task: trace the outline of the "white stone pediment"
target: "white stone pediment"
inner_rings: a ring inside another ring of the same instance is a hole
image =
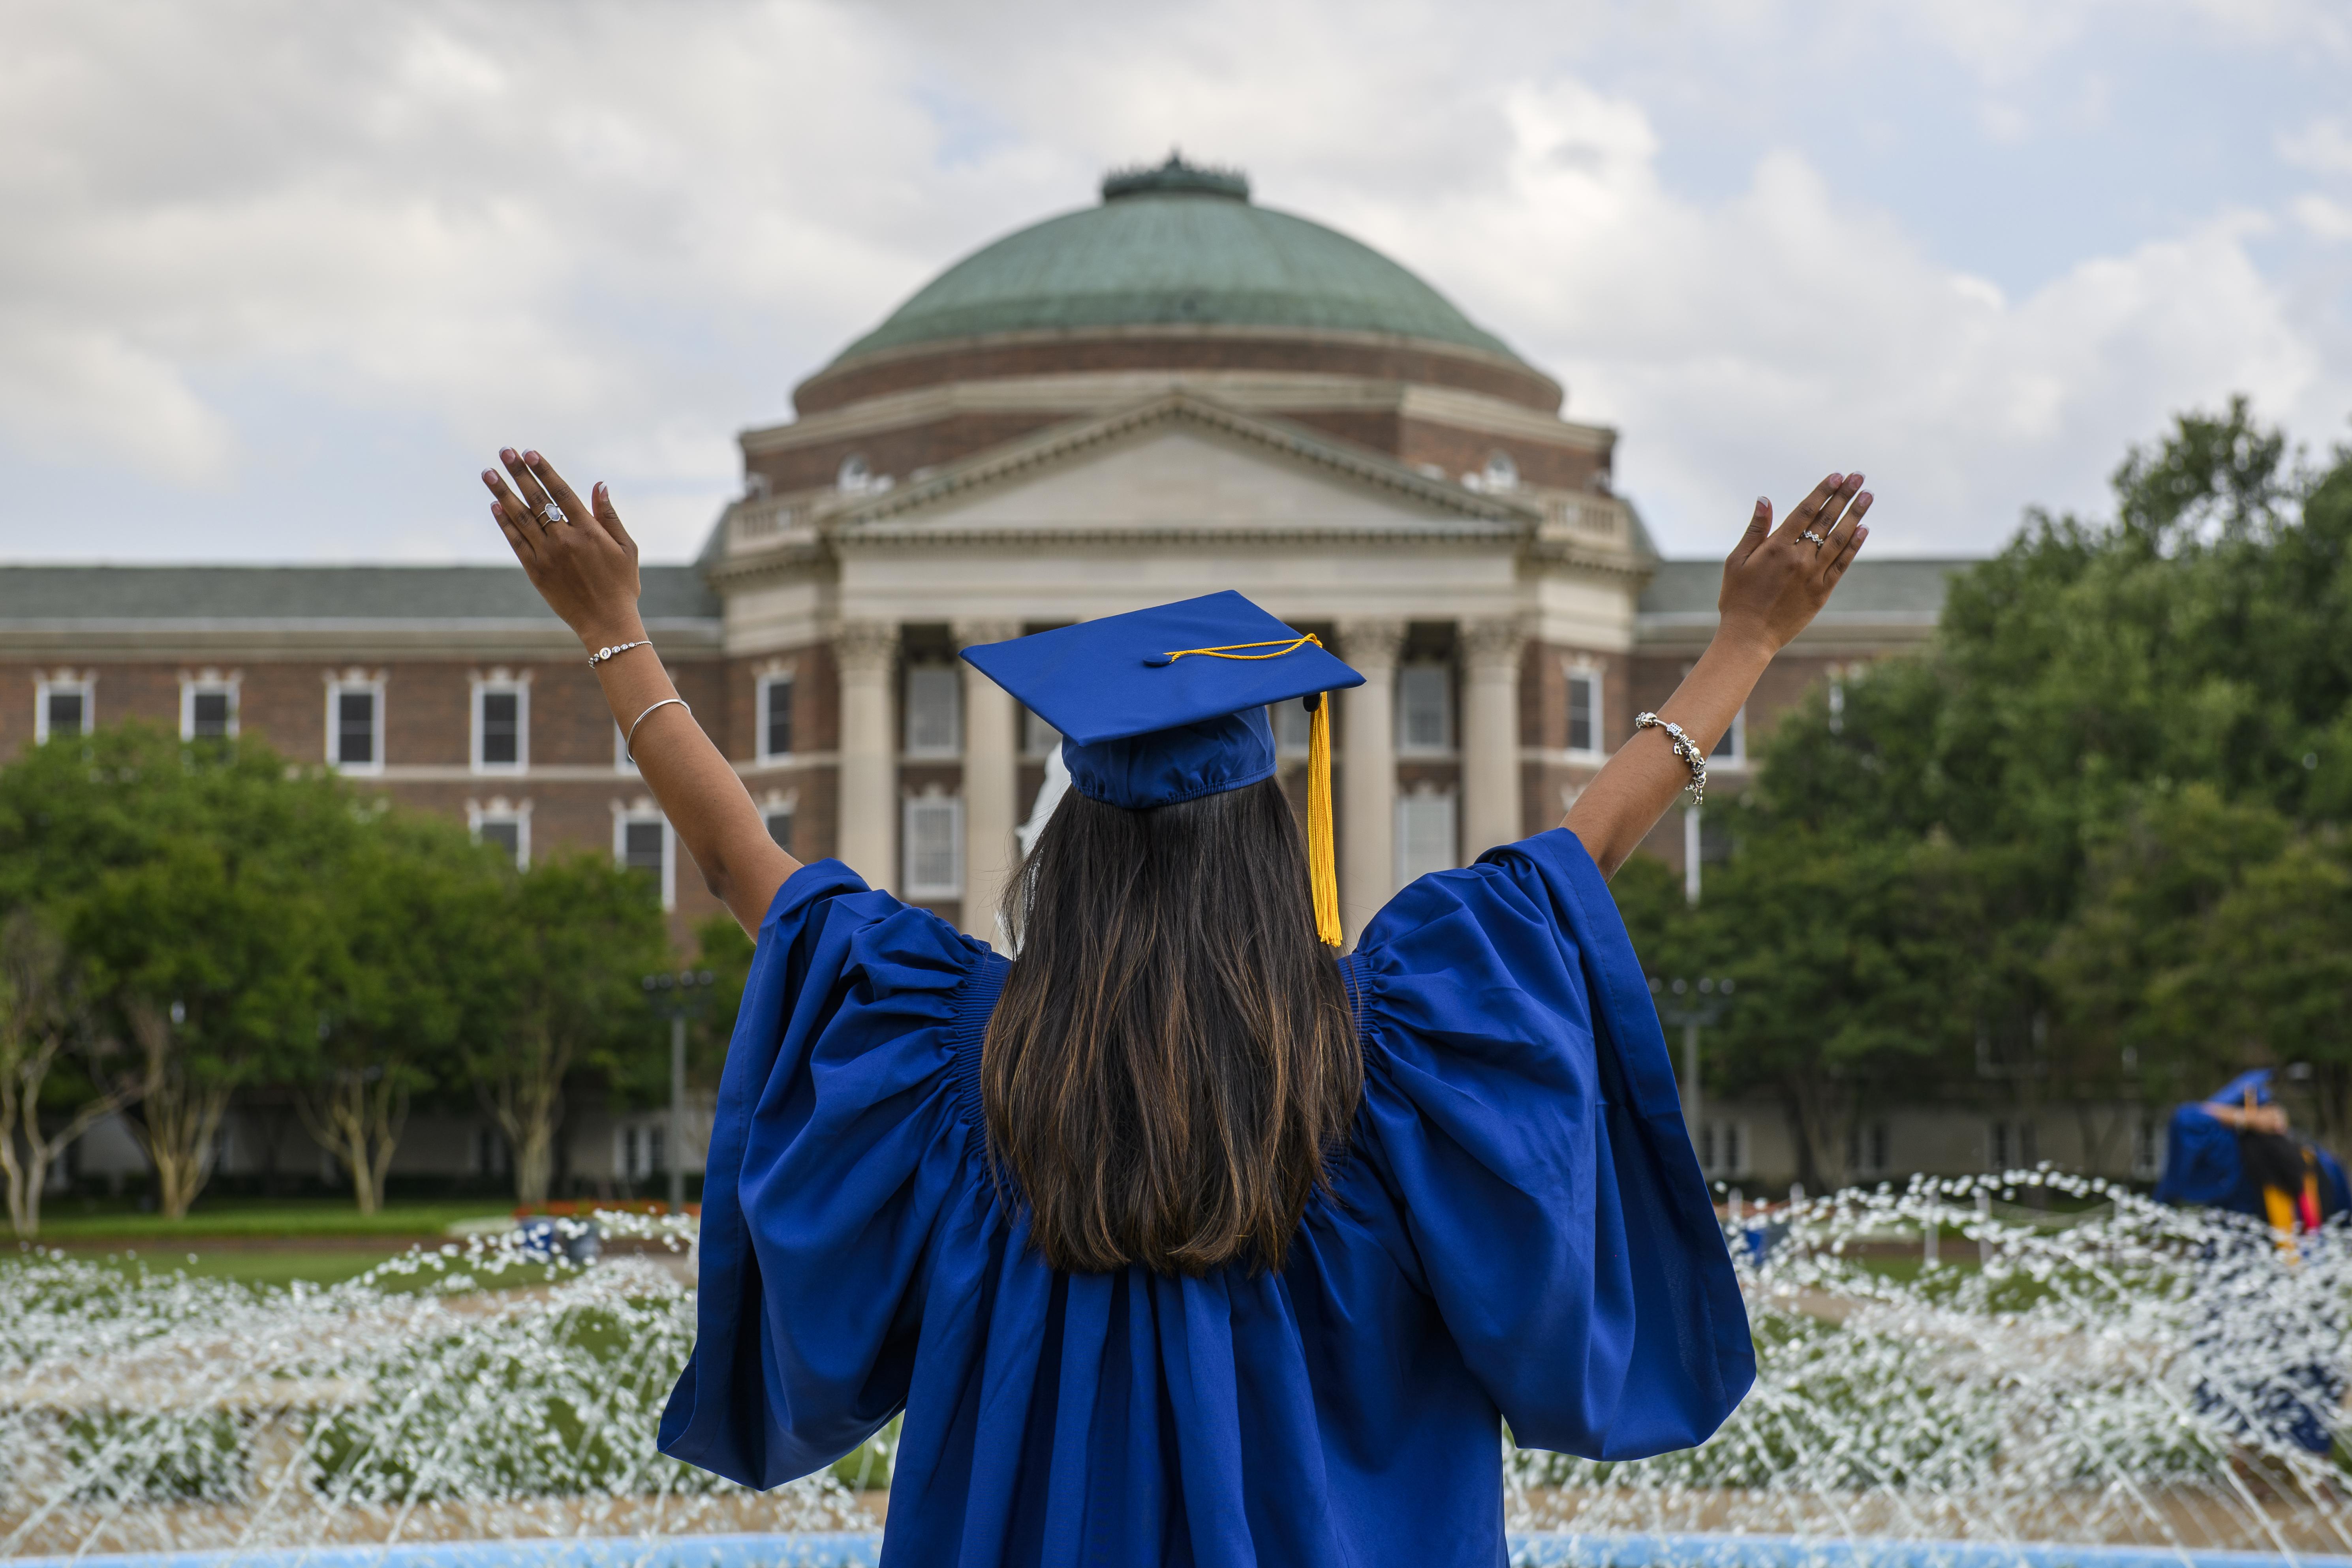
[[[1531,527],[1519,510],[1391,463],[1184,395],[989,452],[948,472],[847,509],[828,530],[838,547],[1095,540],[1167,540],[1189,535],[1231,541],[1302,539],[1515,541]]]

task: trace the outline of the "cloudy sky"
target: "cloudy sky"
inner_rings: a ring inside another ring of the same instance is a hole
[[[501,558],[472,476],[501,443],[541,445],[579,477],[608,477],[653,556],[685,558],[740,478],[734,433],[790,416],[789,388],[950,260],[1011,228],[1087,203],[1105,167],[1185,153],[1246,168],[1263,202],[1333,225],[1393,254],[1570,387],[1570,413],[1621,427],[1619,479],[1671,554],[1716,551],[1759,489],[1784,500],[1831,466],[1870,472],[1878,545],[1899,553],[1978,552],[1999,544],[2029,503],[2096,510],[2121,452],[2178,411],[2243,393],[2318,449],[2352,436],[2352,13],[2336,0],[1029,0],[846,5],[712,0],[679,4],[8,0],[0,34],[0,559],[435,562]]]

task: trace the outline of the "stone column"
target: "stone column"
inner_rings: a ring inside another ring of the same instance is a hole
[[[835,855],[876,889],[890,889],[897,883],[898,795],[895,684],[899,630],[895,623],[851,620],[837,626],[833,647],[840,681],[840,755]]]
[[[1397,889],[1395,857],[1396,764],[1394,737],[1394,671],[1405,630],[1398,621],[1346,622],[1339,628],[1342,657],[1365,678],[1363,685],[1342,691],[1339,868],[1342,921],[1349,945]]]
[[[998,902],[1007,878],[1017,863],[1018,848],[1013,831],[1018,820],[1018,705],[1005,689],[967,662],[963,668],[963,736],[964,869],[961,922],[966,933],[994,942]],[[1016,622],[975,621],[956,623],[953,633],[960,647],[1006,640],[1022,635]]]
[[[1460,627],[1464,664],[1461,753],[1463,847],[1465,862],[1495,845],[1514,841],[1526,835],[1522,817],[1518,682],[1522,634],[1517,623],[1507,620],[1472,621]]]

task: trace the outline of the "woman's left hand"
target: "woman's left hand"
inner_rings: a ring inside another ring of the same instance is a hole
[[[494,497],[493,515],[534,587],[590,649],[644,637],[636,607],[639,595],[638,548],[625,529],[602,480],[593,488],[593,507],[585,506],[541,453],[509,448],[499,453],[513,487],[494,469],[484,469],[481,478]]]

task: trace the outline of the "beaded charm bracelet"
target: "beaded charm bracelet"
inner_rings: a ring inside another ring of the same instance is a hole
[[[592,668],[600,663],[608,661],[618,654],[640,647],[648,646],[647,642],[642,639],[601,647],[593,654],[590,656],[588,660]]]
[[[1692,774],[1692,782],[1687,787],[1692,795],[1694,806],[1703,805],[1706,779],[1706,766],[1704,755],[1681,727],[1654,712],[1645,711],[1635,716],[1634,726],[1636,731],[1654,727],[1663,730],[1670,739],[1674,753],[1685,763]]]

